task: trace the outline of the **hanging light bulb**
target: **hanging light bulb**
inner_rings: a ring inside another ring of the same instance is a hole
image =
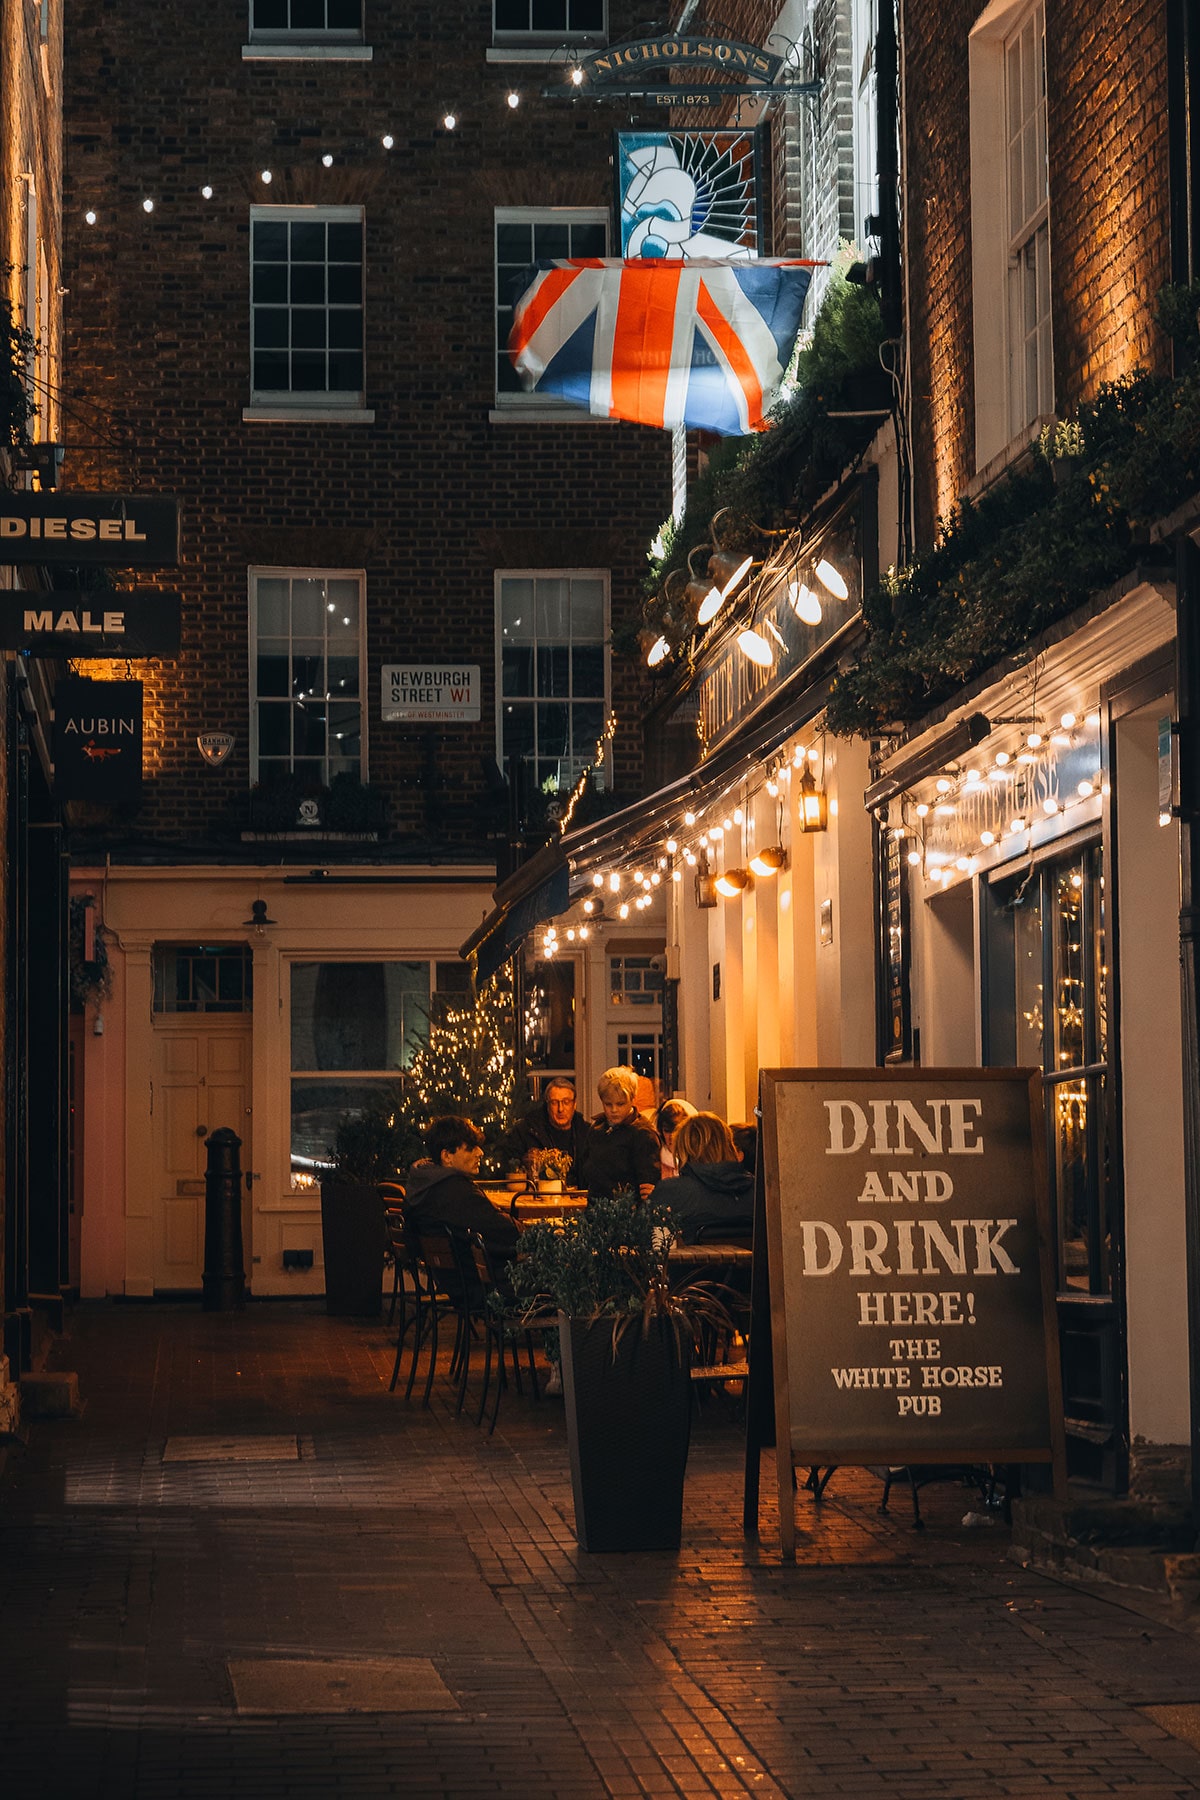
[[[382,147],[386,150],[390,151],[394,146],[394,137],[389,133],[382,135],[381,141]]]
[[[741,631],[737,639],[738,648],[752,663],[762,667],[770,667],[774,660],[774,653],[767,639],[752,628]]]
[[[989,830],[985,830],[980,833],[980,843],[987,847],[991,847],[996,841],[995,834]]]
[[[622,902],[618,909],[619,917],[623,920],[628,918],[630,909],[628,903]]]
[[[89,209],[84,215],[85,223],[90,226],[94,226],[97,222],[97,213],[93,210]]]
[[[918,849],[914,849],[907,853],[907,860],[910,866],[916,867],[920,865],[922,858],[921,853]]]
[[[666,852],[669,857],[675,855],[678,849],[678,841],[674,838],[667,838],[665,846]]]
[[[200,188],[201,196],[207,200],[212,198],[214,190],[210,185],[206,184]]]
[[[582,85],[584,78],[584,74],[582,69],[577,63],[571,68],[570,79],[572,84],[576,86]]]
[[[741,824],[744,819],[744,809],[740,806],[736,806],[732,814],[734,824]]]
[[[599,888],[603,887],[604,883],[604,877],[602,873],[597,872],[592,875],[592,882],[594,887]]]
[[[815,564],[814,574],[837,599],[845,600],[849,598],[849,589],[845,580],[834,564],[824,557]]]
[[[670,653],[670,645],[667,639],[660,635],[655,641],[647,653],[646,658],[647,666],[653,668],[662,663]]]
[[[614,871],[608,876],[608,884],[611,891],[615,893],[619,891],[620,887],[620,877],[619,873]]]
[[[684,825],[689,828],[694,826],[696,822],[696,817],[695,813],[691,811],[686,811],[684,817]]]
[[[143,211],[149,214],[153,213],[155,206],[155,201],[148,197],[143,199],[142,204]]]
[[[792,581],[788,588],[788,600],[797,616],[802,622],[814,626],[821,622],[822,608],[820,597],[804,582]]]
[[[786,866],[786,853],[781,845],[764,847],[750,859],[749,869],[756,876],[764,878],[774,876]]]
[[[443,115],[442,123],[446,131],[451,132],[455,130],[458,122],[456,114],[452,111],[449,111]]]
[[[509,108],[515,110],[520,106],[520,93],[516,90],[511,90],[507,93],[506,100]]]
[[[584,900],[582,908],[585,914],[589,915],[594,911],[595,903],[591,898]]]
[[[270,185],[273,179],[273,172],[269,169],[265,169],[260,172],[260,180],[265,185]]]

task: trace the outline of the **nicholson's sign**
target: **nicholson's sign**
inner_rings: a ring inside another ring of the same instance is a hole
[[[783,67],[783,58],[739,40],[669,34],[619,44],[578,59],[585,80],[600,85],[626,81],[664,70],[685,70],[695,73],[715,71],[757,85],[770,85]]]
[[[39,594],[18,591],[0,594],[0,648],[29,651],[33,655],[105,658],[137,658],[178,655],[181,637],[181,596],[152,590],[65,590]]]
[[[113,566],[174,566],[180,562],[180,526],[178,501],[157,496],[52,492],[44,494],[6,493],[0,496],[0,563],[101,563]]]
[[[427,663],[383,666],[381,674],[381,717],[384,722],[424,723],[452,723],[475,722],[481,718],[480,684],[482,668],[478,665]]]
[[[137,681],[99,681],[74,677],[56,683],[53,745],[55,793],[62,799],[86,800],[108,805],[135,803],[140,799],[142,775],[142,683]]]
[[[1061,1446],[1053,1275],[1043,1162],[1040,1081],[1025,1070],[888,1069],[764,1071],[761,1076],[777,1440],[789,1474],[795,1465],[1045,1461]]]

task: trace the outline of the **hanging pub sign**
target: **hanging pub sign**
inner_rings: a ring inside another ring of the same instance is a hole
[[[181,638],[181,596],[152,590],[57,590],[46,594],[14,590],[0,594],[0,648],[26,651],[33,655],[123,659],[178,655]]]
[[[799,46],[788,43],[786,56],[769,52],[756,45],[730,38],[669,33],[624,41],[570,59],[566,81],[542,89],[543,98],[627,102],[637,100],[662,108],[685,107],[698,113],[718,111],[728,95],[793,95],[815,102],[820,90],[819,80],[797,79],[807,59]]]
[[[83,562],[122,567],[143,566],[176,566],[180,561],[180,521],[178,501],[158,496],[61,492],[57,490],[46,493],[0,493],[0,564],[76,564]]]
[[[385,722],[418,723],[458,723],[477,722],[481,716],[481,666],[431,662],[423,664],[384,665],[381,672],[381,719]]]
[[[758,173],[758,133],[753,130],[616,132],[615,170],[622,257],[685,260],[697,258],[750,258],[758,255],[762,237]]]
[[[1027,1069],[824,1069],[762,1071],[761,1093],[776,1452],[783,1553],[795,1553],[793,1472],[797,1466],[1052,1463],[1063,1480],[1063,1438],[1040,1077]]]
[[[99,681],[73,676],[56,683],[53,746],[55,794],[61,799],[85,800],[107,805],[136,804],[141,795],[143,723],[142,713],[143,689],[141,681]]]

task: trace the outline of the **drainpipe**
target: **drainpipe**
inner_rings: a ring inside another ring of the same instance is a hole
[[[1190,1404],[1190,1485],[1192,1506],[1200,1515],[1200,551],[1186,532],[1177,541],[1176,591],[1177,595],[1176,698],[1178,741],[1178,808],[1180,828],[1180,931],[1184,1186]]]

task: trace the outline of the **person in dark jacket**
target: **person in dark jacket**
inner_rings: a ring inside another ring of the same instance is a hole
[[[648,1199],[661,1175],[661,1146],[657,1132],[636,1110],[638,1079],[634,1069],[622,1066],[606,1070],[599,1080],[598,1091],[604,1113],[593,1122],[593,1134],[589,1142],[585,1175],[589,1198],[610,1196],[619,1190],[629,1190],[642,1199]]]
[[[503,1264],[515,1254],[520,1231],[512,1217],[494,1207],[473,1179],[479,1170],[483,1152],[483,1133],[466,1117],[448,1116],[433,1120],[425,1140],[429,1161],[414,1165],[409,1172],[404,1205],[406,1219],[418,1230],[429,1225],[478,1230],[497,1262]]]
[[[747,1230],[753,1217],[754,1177],[743,1166],[726,1123],[717,1114],[700,1112],[682,1122],[675,1134],[673,1148],[681,1173],[663,1189],[663,1197],[669,1202],[671,1213],[685,1243],[693,1243],[698,1226],[716,1222],[736,1223]]]
[[[572,1166],[569,1180],[574,1185],[583,1185],[588,1146],[592,1135],[592,1126],[577,1109],[575,1085],[564,1078],[552,1078],[544,1088],[541,1102],[517,1121],[501,1143],[501,1154],[506,1162],[519,1162],[523,1165],[530,1150],[554,1148],[564,1151],[571,1159]]]

